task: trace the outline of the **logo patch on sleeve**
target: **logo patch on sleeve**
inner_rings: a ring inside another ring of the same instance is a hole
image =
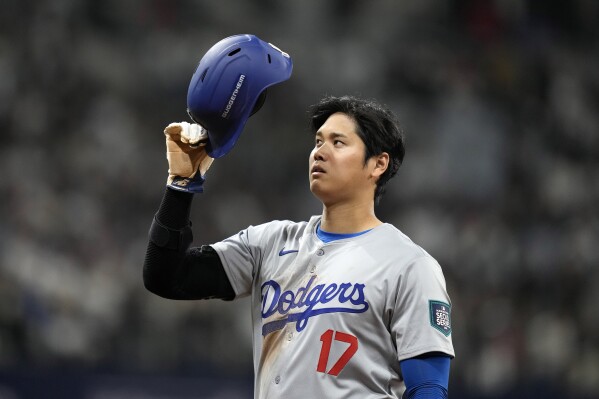
[[[430,315],[430,320],[431,326],[447,336],[451,335],[451,305],[443,302],[431,300],[429,301]]]

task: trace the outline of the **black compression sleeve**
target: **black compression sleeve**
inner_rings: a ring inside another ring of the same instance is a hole
[[[166,187],[164,195],[156,216],[161,223],[173,229],[181,229],[189,224],[192,202],[194,194],[171,189]]]
[[[193,194],[181,192],[166,188],[165,193],[151,229],[143,270],[143,278],[145,287],[150,291],[160,296],[171,299],[206,299],[210,298],[233,299],[235,295],[216,250],[209,246],[203,246],[199,248],[189,248],[192,240],[189,218]],[[159,240],[166,234],[167,238],[170,234],[171,240]],[[155,234],[158,228],[159,234]],[[171,238],[175,235],[176,240]]]

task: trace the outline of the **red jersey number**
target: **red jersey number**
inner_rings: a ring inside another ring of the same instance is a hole
[[[349,361],[358,349],[358,339],[353,335],[346,333],[329,329],[321,335],[320,340],[322,343],[321,350],[317,367],[317,372],[325,373],[330,375],[337,376]],[[349,344],[349,345],[344,352],[336,362],[329,370],[328,373],[326,370],[333,340]]]

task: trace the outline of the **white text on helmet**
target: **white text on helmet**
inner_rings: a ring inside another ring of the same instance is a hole
[[[225,109],[221,115],[221,117],[226,118],[228,115],[235,101],[240,89],[242,86],[245,79],[245,75],[241,74],[243,75],[240,75],[239,79],[231,96],[225,108]]]

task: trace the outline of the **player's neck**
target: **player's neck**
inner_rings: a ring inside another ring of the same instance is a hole
[[[376,216],[374,210],[374,203],[370,201],[363,203],[359,203],[324,205],[321,222],[321,229],[327,232],[345,234],[356,233],[376,227],[382,223]]]

